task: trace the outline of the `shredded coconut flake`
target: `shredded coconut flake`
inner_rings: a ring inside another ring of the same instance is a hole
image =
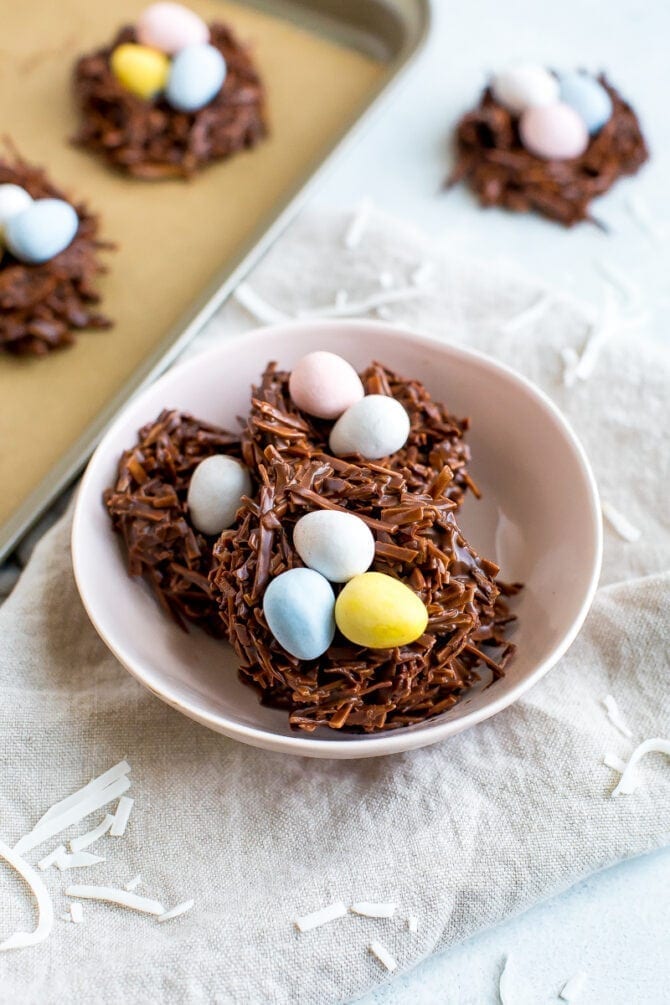
[[[360,301],[350,301],[341,306],[331,304],[311,309],[306,309],[298,311],[298,317],[304,319],[323,317],[336,317],[359,316],[367,313],[381,306],[413,299],[423,295],[422,288],[414,286],[396,288],[395,290],[385,290],[379,291]]]
[[[640,539],[641,535],[641,530],[629,521],[627,517],[606,500],[602,500],[601,507],[603,515],[611,527],[623,540],[633,543]]]
[[[576,1002],[582,994],[587,976],[582,972],[576,974],[567,981],[559,994],[560,998],[568,1002]]]
[[[87,799],[94,791],[104,789],[123,775],[127,775],[131,769],[127,761],[123,760],[107,771],[95,778],[85,786],[66,798],[52,805],[40,819],[32,830],[35,831],[45,822],[61,815],[75,805]]]
[[[49,892],[42,878],[16,851],[0,841],[0,858],[4,859],[22,878],[29,887],[37,902],[38,912],[38,924],[33,932],[26,932],[18,931],[4,940],[0,945],[0,951],[23,948],[37,944],[47,939],[53,927],[54,917],[53,906]]]
[[[248,283],[242,283],[237,286],[233,294],[234,299],[251,315],[264,324],[274,324],[289,321],[289,316],[263,299]]]
[[[510,982],[508,965],[509,963],[509,956],[506,956],[503,961],[502,968],[499,979],[499,993],[500,1005],[512,1005],[513,1001],[510,987],[509,986]]]
[[[122,836],[125,832],[132,808],[134,804],[134,800],[130,797],[122,796],[119,802],[110,831],[110,836]]]
[[[100,901],[114,904],[144,913],[158,916],[166,913],[164,905],[155,900],[139,896],[125,890],[111,887],[80,885],[73,885],[66,888],[65,893],[70,897]]]
[[[301,932],[306,932],[332,921],[340,918],[346,915],[347,910],[344,904],[340,902],[336,902],[317,911],[307,915],[298,918],[294,921],[297,927]]]
[[[611,289],[606,287],[599,320],[590,327],[589,333],[574,371],[575,378],[581,380],[587,380],[592,374],[596,366],[598,358],[604,346],[611,336],[616,326],[616,307]]]
[[[62,871],[69,870],[75,868],[82,868],[102,863],[106,860],[104,858],[84,851],[80,851],[69,855],[63,851],[56,860],[57,867]]]
[[[95,828],[82,835],[72,839],[69,843],[72,852],[77,852],[82,851],[108,832],[114,821],[114,816],[107,814],[101,823]]]
[[[127,891],[133,891],[139,886],[142,881],[142,877],[138,873],[135,877],[125,884],[124,889]]]
[[[550,294],[545,292],[530,306],[512,318],[503,323],[500,327],[501,331],[507,334],[511,334],[536,322],[546,311],[553,298]]]
[[[625,770],[626,766],[626,762],[615,753],[613,752],[606,752],[603,757],[603,763],[608,767],[622,774]]]
[[[349,250],[356,248],[360,243],[369,223],[372,205],[369,199],[363,199],[355,209],[349,224],[344,235],[344,246]]]
[[[407,919],[407,925],[409,932],[414,933],[418,932],[418,918],[415,916],[409,916]]]
[[[396,905],[391,903],[359,902],[351,905],[350,911],[358,915],[374,918],[390,918],[394,916],[396,909]]]
[[[65,845],[61,844],[54,849],[50,854],[46,856],[38,862],[38,867],[42,872],[58,862],[59,858],[66,853]]]
[[[177,905],[157,918],[158,922],[164,922],[180,916],[184,914],[194,906],[194,900],[190,899]]]
[[[83,922],[83,907],[81,903],[74,901],[70,903],[70,911],[71,919],[73,923],[79,923]]]
[[[610,795],[614,798],[621,794],[630,794],[633,790],[630,786],[634,777],[634,769],[638,762],[648,753],[662,753],[670,756],[670,740],[659,738],[652,738],[641,743],[632,753],[627,763],[624,771],[617,785]]]
[[[119,797],[130,787],[130,781],[127,776],[123,775],[104,788],[94,790],[85,798],[71,805],[60,813],[38,824],[35,829],[21,839],[15,846],[15,850],[20,854],[27,852],[57,834],[82,820],[87,816]]]
[[[375,940],[369,944],[368,949],[389,972],[393,972],[398,968],[398,963],[386,947],[380,942]]]
[[[603,704],[607,712],[608,717],[613,725],[627,738],[632,738],[633,734],[619,709],[613,696],[608,694],[603,700]]]

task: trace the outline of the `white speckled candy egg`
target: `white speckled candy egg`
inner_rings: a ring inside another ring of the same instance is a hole
[[[173,60],[165,92],[165,98],[172,107],[182,112],[193,112],[202,108],[215,98],[224,83],[226,72],[226,63],[219,50],[208,44],[189,45],[180,51]]]
[[[141,44],[155,48],[172,56],[187,46],[208,43],[210,36],[208,25],[196,14],[180,4],[171,2],[158,2],[147,7],[139,17],[136,27],[137,39]]]
[[[299,408],[311,415],[326,419],[334,419],[341,415],[345,410],[364,396],[364,388],[354,368],[345,360],[336,354],[325,351],[314,351],[301,358],[295,365],[289,378],[289,391],[294,404]]]
[[[410,430],[410,422],[408,414],[399,401],[386,395],[367,395],[348,409],[336,422],[331,432],[329,442],[331,452],[338,457],[356,452],[366,459],[373,460],[383,458],[397,451],[406,443]]]
[[[282,573],[270,582],[264,594],[263,610],[268,626],[278,643],[290,654],[301,660],[312,660],[323,654],[332,643],[335,632],[335,596],[330,583],[320,574],[312,569],[296,568]]]
[[[589,135],[584,121],[571,107],[561,102],[552,105],[527,109],[521,116],[519,130],[522,143],[529,152],[540,158],[548,160],[560,160],[578,157],[586,150],[589,142]]]
[[[5,228],[5,241],[8,248],[18,260],[31,264],[38,264],[50,260],[66,248],[72,242],[79,225],[79,219],[75,210],[69,203],[59,199],[50,198],[35,200],[25,209],[10,218]]]
[[[611,97],[599,81],[587,73],[575,71],[561,75],[559,79],[561,100],[572,108],[582,119],[591,135],[597,134],[611,117],[613,107]]]
[[[192,474],[188,491],[187,500],[191,521],[196,528],[206,535],[217,535],[234,523],[236,513],[240,506],[244,495],[251,496],[252,486],[249,470],[240,462],[226,455],[213,455],[200,463]]]
[[[328,510],[318,510],[306,514],[297,521],[293,534],[294,547],[305,565],[321,574],[331,582],[342,583],[368,570],[374,558],[375,542],[372,533],[366,523],[355,514]]]
[[[4,234],[4,230],[6,225],[10,219],[30,206],[33,202],[32,198],[26,190],[15,184],[8,183],[0,185],[0,238]]]
[[[545,68],[537,64],[526,63],[510,67],[498,73],[494,78],[491,84],[493,95],[498,102],[514,114],[519,115],[527,108],[547,105],[558,100],[559,86],[557,79]]]

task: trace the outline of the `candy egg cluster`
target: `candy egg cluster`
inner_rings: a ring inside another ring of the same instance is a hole
[[[494,98],[519,119],[519,133],[521,141],[529,152],[542,159],[555,160],[569,159],[581,156],[588,147],[590,137],[597,134],[612,115],[612,101],[607,91],[598,80],[584,72],[572,72],[556,76],[542,66],[534,64],[521,64],[502,71],[495,76],[491,85]]]
[[[357,515],[336,508],[311,511],[298,519],[293,531],[293,546],[307,568],[293,568],[273,578],[264,595],[263,610],[268,627],[281,647],[298,659],[311,660],[319,657],[331,646],[337,628],[346,639],[358,646],[377,649],[394,648],[412,643],[425,632],[429,614],[422,600],[406,585],[385,573],[369,572],[375,556],[375,539],[366,522]],[[351,364],[335,354],[319,351],[308,354],[297,362],[288,381],[292,402],[305,412],[320,419],[336,420],[330,432],[329,449],[338,456],[356,453],[369,460],[378,460],[404,447],[410,432],[410,419],[401,403],[387,395],[365,395],[363,385]],[[337,597],[332,584],[345,584]]]
[[[221,89],[226,78],[226,62],[217,48],[209,43],[209,30],[205,22],[193,12],[179,4],[170,2],[158,2],[146,9],[140,17],[136,27],[137,43],[122,43],[112,53],[110,59],[111,70],[125,89],[147,101],[162,95],[175,110],[194,113],[211,102]]]
[[[27,191],[15,184],[2,184],[0,188],[0,238],[8,249],[18,260],[27,264],[41,264],[53,258],[70,245],[78,230],[79,218],[74,208],[64,200],[53,198],[33,199]]]

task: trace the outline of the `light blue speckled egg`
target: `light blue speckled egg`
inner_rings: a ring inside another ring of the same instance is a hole
[[[8,220],[5,230],[5,243],[12,254],[21,261],[30,264],[39,264],[50,260],[66,248],[72,242],[79,225],[79,219],[75,210],[70,204],[60,199],[49,198],[36,200],[28,207]]]
[[[583,72],[574,71],[560,76],[559,80],[561,100],[579,114],[585,123],[590,134],[594,135],[605,125],[612,115],[612,100],[603,86],[592,76]]]
[[[176,54],[172,64],[164,97],[172,107],[182,112],[194,112],[208,104],[219,92],[224,82],[226,74],[226,63],[218,49],[208,44],[194,44],[186,47]]]
[[[271,581],[266,590],[263,601],[263,611],[269,628],[277,641],[287,652],[301,660],[312,660],[323,654],[331,645],[335,632],[335,619],[334,615],[335,597],[330,583],[318,572],[305,568],[295,568],[281,574]]]

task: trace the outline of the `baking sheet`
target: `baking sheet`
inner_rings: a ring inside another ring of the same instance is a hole
[[[82,333],[73,348],[40,359],[0,357],[0,555],[5,551],[81,461],[106,422],[138,383],[157,367],[188,325],[192,331],[213,304],[212,294],[225,292],[222,281],[249,249],[251,237],[258,238],[382,88],[391,73],[392,52],[387,62],[250,5],[214,0],[194,0],[188,4],[209,21],[219,18],[231,23],[239,37],[250,44],[267,88],[271,137],[255,149],[206,170],[192,181],[143,182],[114,173],[96,158],[67,144],[77,124],[69,86],[73,59],[109,40],[121,24],[135,21],[145,0],[118,0],[113,4],[92,4],[83,0],[61,0],[56,4],[25,0],[5,10],[0,48],[0,110],[3,127],[26,159],[46,166],[55,182],[102,214],[102,237],[118,243],[119,251],[106,255],[110,272],[100,282],[105,311],[116,323],[109,332]],[[285,4],[289,15],[318,29],[334,22],[322,18],[323,2]],[[352,31],[375,38],[367,16],[381,5],[359,0],[353,6]],[[283,3],[259,5],[281,13]]]

